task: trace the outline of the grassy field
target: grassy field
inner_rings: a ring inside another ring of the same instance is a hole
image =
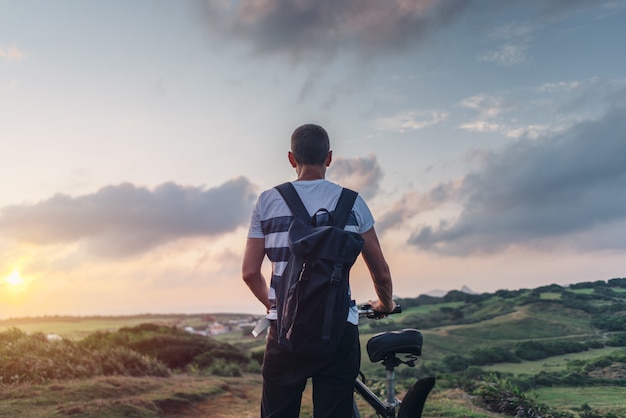
[[[426,314],[434,311],[439,310],[443,307],[444,308],[457,308],[464,305],[464,302],[446,302],[444,303],[434,304],[420,305],[420,306],[403,309],[402,315],[421,314]]]
[[[29,333],[40,332],[44,334],[56,334],[69,339],[80,339],[95,331],[114,331],[120,328],[134,326],[144,323],[153,323],[162,325],[184,327],[188,326],[195,327],[206,326],[207,322],[214,320],[223,320],[236,319],[249,316],[245,314],[147,314],[143,315],[123,316],[66,317],[59,317],[55,316],[45,317],[7,319],[0,320],[0,332],[13,328],[17,328]]]
[[[497,341],[501,342],[562,337],[566,337],[578,334],[582,335],[590,331],[575,325],[571,326],[564,322],[552,319],[540,318],[524,314],[518,311],[514,313],[505,315],[473,325],[463,326],[448,327],[447,332],[454,336],[467,337],[484,341]]]
[[[622,416],[626,416],[626,387],[604,386],[602,387],[587,387],[583,388],[567,387],[560,387],[542,388],[535,391],[541,401],[554,407],[565,408],[571,409],[580,407],[583,402],[590,406],[599,410],[610,410],[614,413],[618,413]]]
[[[607,355],[619,350],[623,350],[623,347],[607,347],[599,349],[594,349],[578,353],[572,353],[564,355],[551,357],[545,359],[534,361],[526,361],[519,363],[503,363],[487,366],[482,366],[482,368],[488,371],[496,371],[506,373],[511,373],[515,375],[536,374],[545,371],[558,371],[565,370],[569,361],[578,360],[588,360]]]
[[[174,324],[177,320],[171,317],[157,317],[153,318],[141,317],[113,317],[91,318],[82,318],[78,317],[62,319],[57,319],[53,317],[48,319],[41,319],[29,321],[17,321],[7,320],[0,322],[0,332],[14,327],[22,330],[28,333],[41,332],[45,334],[57,334],[65,338],[74,339],[80,339],[93,332],[101,330],[110,331],[116,330],[125,326],[132,326],[147,322],[148,318],[158,323],[169,324]]]
[[[397,387],[401,393],[422,373],[437,375],[438,382],[425,407],[423,418],[490,418],[504,415],[487,412],[470,392],[448,388],[466,386],[451,384],[450,373],[466,370],[452,367],[454,358],[470,359],[474,350],[484,353],[491,349],[512,350],[516,347],[533,347],[529,342],[551,346],[572,341],[577,344],[616,340],[621,334],[597,324],[625,317],[626,289],[614,288],[610,290],[599,288],[569,289],[560,293],[558,286],[549,286],[544,291],[504,292],[461,301],[462,295],[457,294],[447,300],[404,309],[404,313],[382,321],[363,320],[360,327],[362,348],[362,369],[376,388],[384,382],[384,368],[370,362],[365,348],[368,338],[384,329],[419,328],[424,336],[422,355],[418,362],[423,368],[399,367]],[[242,375],[222,374],[218,377],[214,370],[226,371],[231,370],[218,365],[212,372],[197,366],[175,370],[170,377],[128,377],[117,375],[102,377],[86,377],[81,380],[33,381],[29,384],[0,384],[0,417],[44,417],[60,415],[111,417],[127,416],[140,417],[258,417],[261,379],[257,369],[241,367]],[[578,417],[588,416],[575,409],[586,403],[600,413],[607,410],[626,418],[626,391],[622,388],[624,365],[618,356],[605,360],[606,356],[622,348],[606,347],[539,360],[481,366],[483,370],[530,376],[543,372],[564,372],[571,361],[589,362],[599,359],[615,362],[593,368],[587,377],[595,379],[585,387],[555,387],[534,389],[538,400],[552,407],[569,409]],[[17,327],[27,333],[58,334],[69,340],[82,340],[95,331],[113,331],[146,323],[202,329],[212,322],[251,317],[243,314],[166,314],[148,315],[108,317],[49,317],[0,320],[0,332]],[[239,330],[214,337],[250,354],[264,349],[264,337],[254,339]],[[309,386],[305,393],[301,418],[312,417]],[[364,418],[373,417],[367,406],[361,404]]]
[[[9,386],[0,391],[0,417],[23,418],[45,418],[53,416],[95,417],[104,418],[133,417],[139,418],[168,417],[256,417],[258,413],[258,399],[260,399],[260,375],[250,375],[240,378],[226,378],[204,377],[185,374],[164,378],[133,378],[120,376],[59,382],[46,385]]]

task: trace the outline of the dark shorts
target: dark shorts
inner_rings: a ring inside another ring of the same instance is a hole
[[[271,325],[263,365],[263,395],[261,409],[261,418],[297,418],[299,414],[302,394],[308,379],[312,378],[314,413],[314,418],[350,418],[352,414],[354,383],[359,371],[361,354],[357,325],[347,323],[337,351],[331,354],[321,355],[301,355],[288,352],[276,342],[276,327]]]

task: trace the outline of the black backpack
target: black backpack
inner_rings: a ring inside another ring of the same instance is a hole
[[[323,207],[310,217],[293,185],[288,182],[276,187],[289,207],[294,217],[288,232],[289,247],[291,251],[285,270],[274,287],[276,292],[277,308],[277,332],[279,344],[291,352],[302,353],[327,353],[335,351],[346,324],[350,304],[349,295],[349,271],[365,243],[359,234],[343,230],[357,195],[354,191],[344,188],[333,214]]]

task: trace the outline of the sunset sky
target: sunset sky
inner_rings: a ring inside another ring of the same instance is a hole
[[[240,279],[241,261],[251,208],[259,192],[296,176],[287,159],[290,133],[302,123],[321,123],[330,134],[334,158],[327,178],[357,189],[369,204],[394,280],[394,294],[409,298],[436,289],[459,289],[465,285],[480,293],[626,276],[626,0],[538,0],[277,0],[134,1],[0,0],[0,318],[24,316],[192,312],[265,312]],[[360,302],[374,297],[373,286],[361,261],[352,272],[353,293]]]

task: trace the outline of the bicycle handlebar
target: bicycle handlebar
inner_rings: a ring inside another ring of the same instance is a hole
[[[391,312],[387,313],[383,312],[374,311],[369,304],[364,304],[359,307],[358,312],[359,318],[366,317],[372,319],[381,319],[385,318],[389,315],[401,313],[402,310],[400,305],[396,305],[395,309]],[[256,337],[265,331],[270,325],[270,321],[265,317],[259,320],[252,332],[253,336]]]
[[[381,319],[393,314],[398,314],[402,312],[402,309],[400,305],[396,305],[395,309],[391,312],[388,313],[375,311],[371,309],[371,305],[367,304],[364,304],[359,307],[358,311],[359,315],[359,318],[366,317],[372,319]]]

